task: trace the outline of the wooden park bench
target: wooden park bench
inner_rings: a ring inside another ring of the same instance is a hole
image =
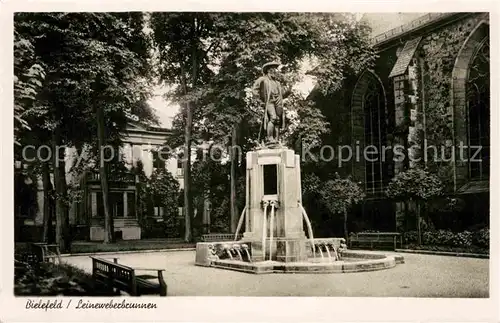
[[[36,258],[38,262],[51,262],[56,263],[56,259],[60,265],[61,263],[61,256],[58,244],[36,243],[32,243],[31,246],[32,253]]]
[[[210,242],[229,241],[234,241],[235,235],[230,233],[227,234],[225,233],[221,234],[204,234],[201,236],[201,240],[204,242]],[[239,234],[237,239],[241,239],[243,235],[242,234]]]
[[[360,247],[370,247],[370,249],[374,249],[375,246],[382,246],[389,247],[393,248],[393,250],[397,249],[398,245],[402,248],[402,234],[395,232],[378,232],[376,233],[358,233],[350,237],[349,242],[349,247],[352,248],[353,246]]]
[[[159,294],[161,296],[167,296],[167,285],[163,277],[163,273],[164,269],[140,268],[126,266],[118,263],[118,259],[114,257],[112,261],[91,256],[92,262],[92,276],[95,282],[104,286],[110,292],[118,291],[123,291],[132,296],[151,295]],[[136,271],[157,271],[157,276],[149,275],[137,275]],[[157,279],[158,283],[150,281],[149,279]]]

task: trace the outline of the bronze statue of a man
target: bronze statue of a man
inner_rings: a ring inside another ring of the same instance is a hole
[[[277,68],[281,65],[277,62],[268,62],[262,66],[263,75],[256,80],[253,86],[253,95],[259,99],[264,105],[264,116],[263,125],[266,136],[266,142],[271,143],[276,143],[279,139],[279,131],[285,127],[285,115],[283,105],[283,96],[281,84],[276,80],[277,72]]]

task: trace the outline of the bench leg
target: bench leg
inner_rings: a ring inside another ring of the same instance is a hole
[[[117,292],[116,291],[114,287],[114,276],[112,271],[111,268],[108,268],[108,274],[107,285],[106,290],[113,295]]]
[[[167,296],[167,285],[164,280],[162,271],[159,270],[158,273],[158,277],[160,288],[160,296]]]

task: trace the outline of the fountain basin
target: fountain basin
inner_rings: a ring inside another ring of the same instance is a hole
[[[236,242],[215,242],[213,243],[197,243],[195,265],[257,274],[282,273],[346,273],[372,271],[392,268],[399,264],[404,263],[404,258],[399,255],[388,255],[381,253],[368,252],[356,250],[357,251],[346,250],[341,253],[342,257],[341,260],[334,261],[333,259],[317,255],[313,258],[312,248],[308,253],[308,257],[307,261],[293,262],[284,262],[272,260],[258,261],[251,262],[242,258],[240,259],[235,257],[231,258],[221,259],[217,256],[217,251]],[[314,243],[321,243],[326,239],[314,239]]]

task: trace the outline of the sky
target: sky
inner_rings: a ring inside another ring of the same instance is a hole
[[[160,122],[160,126],[166,128],[171,128],[172,124],[172,120],[179,110],[179,105],[169,102],[162,96],[165,92],[165,87],[160,86],[156,86],[154,90],[154,96],[150,99],[149,103],[156,113],[158,117]]]

